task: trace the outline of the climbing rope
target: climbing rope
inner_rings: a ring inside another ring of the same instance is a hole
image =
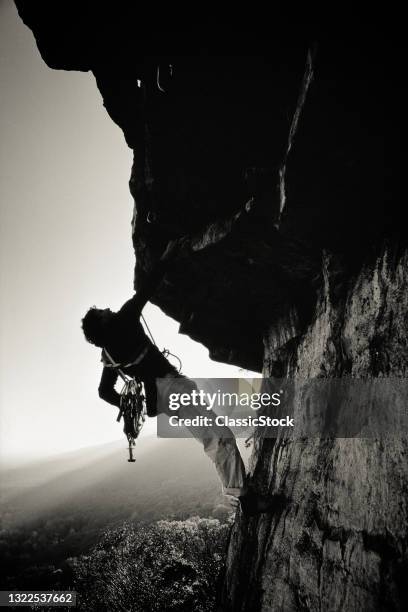
[[[182,362],[180,358],[176,355],[170,352],[168,349],[164,348],[161,352],[166,359],[169,355],[173,357],[177,360],[179,364],[178,373],[180,373],[182,369]],[[141,314],[141,318],[154,345],[157,347],[157,344],[143,314]]]
[[[154,345],[157,346],[156,342],[155,341],[152,333],[149,327],[143,314],[141,314],[141,318],[147,330]]]

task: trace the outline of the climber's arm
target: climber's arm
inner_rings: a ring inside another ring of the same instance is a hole
[[[118,312],[123,320],[123,318],[129,316],[132,321],[135,318],[139,318],[144,307],[154,294],[155,291],[161,282],[175,253],[178,248],[178,243],[181,241],[170,241],[166,249],[149,274],[146,278],[143,284],[134,296],[124,304]]]
[[[98,390],[100,398],[109,403],[119,408],[120,406],[120,394],[114,389],[118,376],[117,372],[111,368],[104,367],[100,381]]]

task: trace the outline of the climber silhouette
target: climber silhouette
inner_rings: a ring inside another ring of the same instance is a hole
[[[90,308],[82,321],[82,328],[87,341],[102,349],[102,359],[104,366],[99,385],[99,396],[107,402],[120,408],[120,395],[114,388],[119,375],[118,369],[130,376],[134,376],[144,384],[148,417],[157,416],[158,407],[163,411],[168,402],[158,402],[158,394],[157,379],[169,379],[169,389],[176,381],[181,392],[190,392],[197,388],[194,382],[178,372],[147,336],[140,321],[142,309],[160,283],[177,248],[177,242],[172,240],[141,289],[116,312],[107,309]],[[274,505],[274,499],[258,494],[248,485],[243,461],[232,432],[226,427],[222,428],[216,425],[203,428],[191,427],[190,432],[203,446],[206,453],[214,463],[226,494],[238,498],[244,514],[251,515],[272,510]],[[179,417],[190,418],[203,414],[215,417],[216,415],[198,406],[180,407]],[[113,368],[106,358],[106,352],[112,357],[115,363]]]

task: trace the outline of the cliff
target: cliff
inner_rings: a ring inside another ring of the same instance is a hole
[[[298,335],[290,321],[282,322],[278,333],[272,328],[265,338],[265,371],[272,376],[277,369],[289,377],[296,377],[301,388],[309,379],[351,376],[356,381],[365,380],[364,385],[355,384],[354,406],[360,410],[367,400],[366,383],[377,376],[383,381],[376,390],[381,394],[381,410],[389,411],[392,423],[383,422],[383,430],[374,435],[366,433],[364,425],[353,437],[316,437],[291,440],[256,438],[252,462],[253,477],[260,490],[282,494],[284,500],[274,514],[248,520],[239,515],[231,534],[224,587],[223,601],[225,610],[404,610],[407,604],[406,574],[407,568],[407,462],[406,411],[407,399],[406,380],[399,394],[396,387],[407,375],[407,253],[396,257],[386,250],[372,265],[364,267],[349,283],[341,299],[332,296],[330,277],[327,273],[312,321],[304,334]],[[404,413],[404,431],[398,429],[394,418],[400,406]],[[294,408],[295,418],[302,419],[305,406],[303,402]],[[345,401],[335,407],[340,413],[348,408]]]
[[[177,256],[152,301],[180,323],[180,331],[208,346],[211,358],[282,378],[405,378],[407,366],[406,315],[406,245],[397,205],[393,198],[384,141],[383,108],[384,73],[381,26],[369,23],[338,32],[331,24],[280,22],[271,31],[258,15],[246,15],[242,22],[192,19],[188,30],[178,16],[123,4],[95,10],[81,2],[37,3],[15,0],[21,17],[34,33],[40,53],[51,69],[92,71],[109,116],[121,129],[135,156],[129,184],[135,203],[132,223],[135,254],[135,288],[142,286],[170,239],[178,245]],[[406,438],[325,437],[290,440],[255,438],[252,478],[260,490],[282,493],[284,501],[275,514],[248,521],[238,514],[231,538],[222,599],[225,610],[307,610],[402,609],[403,573],[406,569]],[[301,405],[296,405],[297,417],[303,418]]]
[[[399,227],[385,172],[382,93],[383,65],[380,27],[370,24],[362,32],[359,25],[339,33],[333,24],[278,20],[272,33],[259,14],[209,22],[192,19],[188,29],[177,11],[157,13],[146,6],[130,7],[131,2],[95,10],[90,2],[31,2],[16,0],[20,16],[32,30],[43,59],[54,69],[92,71],[110,117],[123,131],[126,142],[135,151],[130,187],[135,200],[133,241],[136,255],[135,288],[141,285],[170,239],[184,238],[179,262],[153,299],[156,304],[180,323],[180,330],[209,347],[210,357],[261,372],[263,357],[263,335],[266,328],[293,304],[304,323],[310,317],[319,283],[322,248],[338,254],[342,266],[349,272]]]

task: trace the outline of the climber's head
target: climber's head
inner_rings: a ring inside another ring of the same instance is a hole
[[[82,328],[87,341],[97,346],[102,348],[105,344],[107,337],[109,324],[112,320],[114,313],[109,309],[99,309],[93,306],[88,311],[82,320]]]

